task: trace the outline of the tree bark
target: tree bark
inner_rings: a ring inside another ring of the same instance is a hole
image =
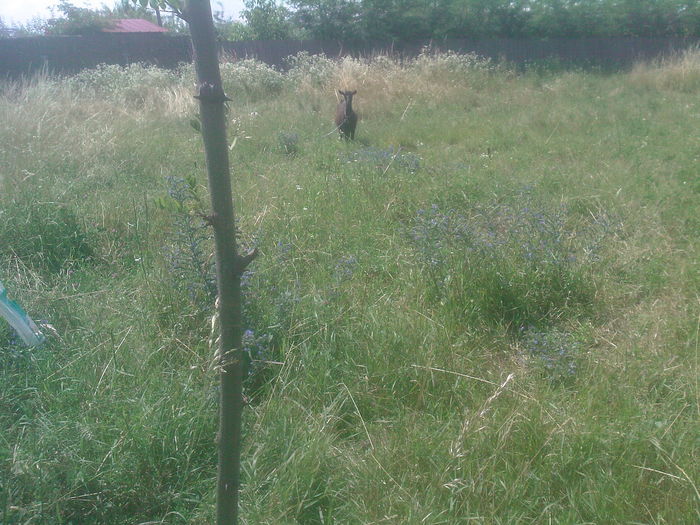
[[[162,20],[160,9],[157,5],[154,9],[156,14],[157,21],[157,25],[160,27],[163,27]]]
[[[218,295],[218,312],[221,330],[218,359],[220,379],[220,415],[218,441],[217,525],[235,525],[238,521],[242,417],[243,406],[242,385],[247,365],[242,352],[241,275],[255,254],[240,256],[238,252],[230,176],[226,127],[225,96],[222,84],[210,0],[187,0],[183,12],[190,28],[197,81],[202,133],[204,144],[212,213],[208,218],[214,232]]]

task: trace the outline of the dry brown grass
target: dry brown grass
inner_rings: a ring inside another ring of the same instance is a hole
[[[437,54],[424,53],[415,59],[401,61],[384,55],[362,58],[346,57],[337,61],[311,57],[318,62],[312,67],[307,65],[312,74],[298,77],[292,72],[292,81],[296,95],[302,98],[314,108],[327,107],[337,89],[357,90],[359,111],[369,113],[375,116],[384,115],[400,101],[406,104],[419,100],[443,101],[475,96],[493,88],[493,72],[498,68],[486,60],[473,55]],[[503,70],[498,77],[503,80]]]
[[[664,58],[647,62],[641,62],[634,66],[629,74],[629,78],[633,83],[655,89],[680,91],[690,93],[700,89],[700,47],[695,46]]]

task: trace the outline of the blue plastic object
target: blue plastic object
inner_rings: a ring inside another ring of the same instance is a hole
[[[35,346],[44,342],[45,338],[34,322],[24,311],[18,304],[8,298],[6,290],[2,282],[0,280],[0,317],[4,317],[10,325],[18,334],[25,344],[29,346]]]

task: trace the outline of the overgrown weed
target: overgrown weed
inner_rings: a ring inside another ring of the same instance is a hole
[[[695,46],[653,61],[637,63],[628,74],[632,86],[643,86],[654,89],[663,90],[673,90],[688,93],[696,92],[700,87],[700,48]]]
[[[224,65],[232,146],[232,171],[242,244],[256,245],[261,254],[245,277],[246,348],[253,364],[245,426],[243,519],[251,523],[456,522],[467,516],[487,522],[690,522],[697,518],[697,438],[698,259],[694,140],[693,62],[667,63],[614,76],[580,72],[523,76],[477,58],[426,53],[403,64],[384,57],[335,61],[299,54],[285,74],[249,60]],[[4,88],[0,101],[1,118],[0,279],[29,313],[56,328],[43,348],[20,350],[6,326],[0,330],[0,520],[128,524],[175,519],[192,524],[213,521],[217,387],[210,342],[214,299],[210,232],[201,218],[207,205],[200,137],[190,124],[195,114],[191,67],[168,73],[134,66],[87,72],[73,79],[42,78]],[[359,141],[346,143],[331,133],[335,88],[358,88]]]

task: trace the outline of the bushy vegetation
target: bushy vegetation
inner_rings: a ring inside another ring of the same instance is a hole
[[[700,37],[700,5],[693,0],[399,0],[244,0],[241,13],[224,13],[218,10],[224,6],[213,2],[214,18],[217,33],[221,39],[230,41],[249,40],[319,39],[345,42],[349,44],[368,41],[389,42],[452,38],[533,38],[634,36],[641,37]],[[61,0],[56,7],[59,16],[46,20],[34,20],[23,26],[4,31],[17,35],[46,34],[87,34],[98,32],[118,18],[143,18],[156,22],[155,12],[133,0],[115,0],[112,8],[104,5],[97,10],[76,6],[67,0]],[[172,33],[187,33],[187,26],[166,9],[161,14],[161,22]],[[0,37],[4,34],[0,19]]]
[[[339,39],[345,42],[362,41],[369,39],[384,41],[454,38],[506,37],[510,38],[533,37],[547,38],[556,37],[648,36],[697,36],[700,29],[700,8],[696,2],[685,0],[638,0],[630,1],[608,0],[442,0],[429,2],[425,0],[288,0],[247,0],[243,14],[250,32],[262,39],[291,37],[302,33],[320,39]]]
[[[336,61],[305,55],[294,56],[285,75],[250,60],[225,65],[233,182],[242,243],[261,252],[243,279],[246,352],[251,361],[244,429],[242,516],[243,523],[691,523],[698,520],[698,378],[700,184],[697,175],[698,56],[693,52],[662,63],[641,64],[626,73],[604,75],[582,71],[517,73],[474,56],[424,54],[401,63],[382,57]],[[210,523],[214,521],[217,399],[212,241],[206,221],[206,177],[190,67],[168,72],[142,66],[106,66],[64,80],[44,77],[1,86],[0,116],[0,282],[46,330],[47,344],[27,350],[0,321],[0,523]],[[340,142],[332,121],[337,89],[357,89],[358,140]]]

